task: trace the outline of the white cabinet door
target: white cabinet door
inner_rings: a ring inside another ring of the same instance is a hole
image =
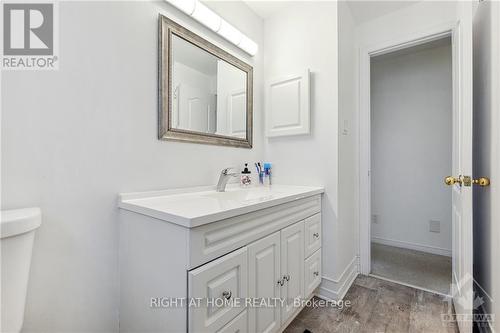
[[[271,79],[266,84],[266,120],[267,136],[271,137],[291,135],[310,134],[310,72],[307,68],[306,70],[288,75]]]
[[[281,281],[280,266],[280,233],[279,231],[262,239],[248,245],[249,271],[249,297],[267,299],[280,297],[280,289],[282,288],[277,282]],[[281,326],[280,317],[280,308],[279,303],[274,307],[253,307],[249,309],[249,332],[255,333],[274,332],[278,330]]]
[[[321,281],[321,249],[319,249],[305,261],[305,289],[304,293],[307,298],[319,285]]]
[[[291,315],[293,315],[295,311],[301,309],[298,307],[294,307],[294,299],[298,298],[303,299],[304,285],[304,222],[302,221],[286,228],[281,231],[281,274],[285,281],[283,287],[281,288],[282,292],[281,297],[286,300],[281,312],[281,324],[283,325]]]
[[[189,297],[194,298],[209,299],[224,298],[228,300],[227,305],[218,306],[215,302],[207,306],[195,307],[189,307],[189,332],[216,332],[232,320],[243,310],[237,303],[231,304],[231,299],[238,298],[247,298],[248,279],[247,248],[244,247],[189,272],[188,276],[189,288]]]

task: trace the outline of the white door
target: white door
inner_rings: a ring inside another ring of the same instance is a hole
[[[282,289],[281,298],[285,300],[284,304],[281,311],[281,324],[283,325],[292,314],[300,308],[294,306],[294,299],[303,299],[304,283],[304,222],[302,221],[286,228],[281,231],[281,274],[283,277],[284,283]]]
[[[229,131],[228,135],[242,138],[246,138],[246,93],[245,89],[239,89],[231,92],[228,97],[227,105],[228,127]]]
[[[176,116],[174,116],[174,124],[177,124],[178,128],[200,132],[208,132],[210,125],[211,106],[210,95],[205,91],[197,87],[186,84],[183,83],[177,87],[176,95],[178,99],[177,108]]]
[[[249,270],[249,277],[248,281],[249,287],[249,297],[257,299],[279,299],[281,288],[280,259],[280,233],[279,231],[260,240],[248,245]],[[279,303],[274,307],[251,307],[249,310],[249,332],[255,333],[274,332],[280,328],[280,308]]]
[[[452,294],[458,323],[461,333],[473,332],[471,319],[473,306],[473,231],[472,208],[472,189],[470,181],[472,174],[472,78],[472,1],[458,2],[458,11],[459,23],[453,36],[454,88],[453,137],[453,150],[452,175],[459,181],[452,185],[452,255],[453,259],[452,268]]]

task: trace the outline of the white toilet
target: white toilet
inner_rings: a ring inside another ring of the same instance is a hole
[[[25,208],[27,209],[5,210],[1,212],[0,228],[1,264],[1,306],[0,333],[20,332],[23,324],[25,306],[27,290],[35,231],[41,225],[41,210],[38,208]]]

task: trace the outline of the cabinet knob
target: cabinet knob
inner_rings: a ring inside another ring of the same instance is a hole
[[[313,237],[318,238],[319,238],[319,233],[315,233],[314,232]]]
[[[230,291],[224,291],[222,294],[223,298],[227,299],[228,301],[231,298],[232,294],[232,292]]]
[[[317,271],[313,272],[314,277],[315,276],[318,276],[319,275],[319,271]]]
[[[283,277],[283,281],[284,280],[288,282],[290,279],[290,275],[284,275]]]
[[[284,285],[284,281],[285,280],[281,279],[277,281],[277,285],[282,286]]]

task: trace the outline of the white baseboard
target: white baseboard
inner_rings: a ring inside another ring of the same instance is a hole
[[[339,279],[334,279],[324,276],[322,277],[322,281],[318,289],[318,296],[325,299],[337,301],[342,300],[345,295],[359,273],[359,265],[358,263],[359,259],[356,255],[352,260],[347,266],[341,275]]]
[[[388,239],[372,236],[371,241],[375,243],[391,246],[408,249],[439,255],[451,257],[452,253],[451,249],[442,248],[438,247],[421,244],[415,243],[406,242],[397,240]]]

